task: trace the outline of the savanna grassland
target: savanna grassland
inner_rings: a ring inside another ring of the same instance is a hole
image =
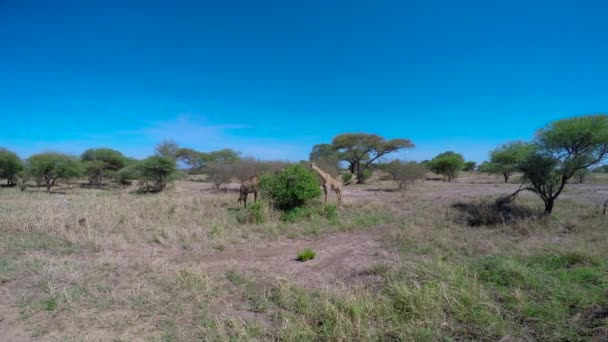
[[[365,185],[350,185],[344,189],[344,209],[321,209],[321,200],[296,215],[283,215],[262,204],[245,211],[237,206],[236,183],[220,191],[211,184],[194,179],[176,181],[159,194],[138,194],[128,189],[89,189],[61,185],[48,194],[42,188],[30,187],[21,193],[16,187],[0,188],[0,334],[3,341],[55,340],[60,341],[232,341],[265,340],[310,341],[320,340],[351,341],[403,340],[408,341],[484,340],[520,341],[604,341],[608,340],[608,217],[601,214],[601,205],[608,197],[608,180],[593,174],[585,184],[569,184],[550,218],[542,217],[542,201],[523,191],[514,203],[496,212],[492,200],[518,189],[517,179],[507,185],[497,178],[469,172],[451,183],[429,180],[412,185],[405,191],[394,191],[394,184],[374,178]],[[295,260],[300,254],[312,259],[303,262]]]

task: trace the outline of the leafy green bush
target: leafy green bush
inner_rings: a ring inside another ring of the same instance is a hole
[[[277,173],[263,175],[260,180],[260,190],[263,197],[269,199],[274,206],[279,210],[288,211],[301,207],[311,200],[319,196],[321,192],[316,175],[310,170],[300,165],[292,165]]]
[[[81,159],[84,164],[84,173],[89,179],[90,184],[100,188],[105,177],[110,177],[114,176],[115,172],[126,166],[128,159],[119,151],[108,148],[96,148],[87,150],[81,155]]]
[[[141,161],[138,165],[140,175],[146,183],[150,181],[154,182],[154,191],[161,191],[165,189],[167,183],[176,172],[177,169],[175,160],[166,157],[156,156],[151,156]],[[150,187],[146,186],[147,190]]]
[[[0,147],[0,178],[7,179],[8,184],[14,184],[16,181],[16,177],[19,172],[23,169],[23,163],[19,158],[16,153]]]
[[[445,181],[450,182],[457,177],[459,171],[463,169],[465,165],[464,159],[462,155],[452,151],[448,151],[438,155],[430,161],[429,166],[432,171],[439,174],[443,175]]]
[[[296,258],[297,261],[303,262],[314,259],[316,255],[316,252],[313,250],[308,248],[298,253],[298,254]]]
[[[51,187],[55,185],[58,179],[63,179],[67,181],[79,177],[82,173],[82,165],[78,159],[68,155],[50,152],[31,155],[27,161],[27,172],[46,186],[47,192],[50,192]]]
[[[350,183],[351,182],[353,178],[353,174],[350,172],[346,172],[341,174],[341,178],[344,184]]]
[[[238,223],[245,224],[260,224],[265,221],[265,217],[263,209],[264,209],[261,202],[256,202],[244,209],[238,210],[236,216]]]
[[[393,180],[399,190],[406,190],[409,184],[413,184],[415,182],[424,178],[428,170],[424,165],[416,162],[404,162],[399,160],[395,160],[390,163],[382,164],[382,168],[388,175],[387,179]]]
[[[114,178],[115,182],[119,184],[124,188],[131,184],[132,181],[138,179],[140,176],[140,171],[137,163],[132,163],[124,167],[119,170],[114,174]]]
[[[366,168],[368,169],[363,170],[361,174],[361,179],[364,181],[370,178],[373,174],[373,170],[370,168]]]

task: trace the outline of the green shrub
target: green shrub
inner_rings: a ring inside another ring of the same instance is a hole
[[[40,180],[40,183],[45,184],[48,193],[50,193],[52,186],[56,185],[57,180],[62,179],[67,181],[79,177],[82,172],[82,167],[80,160],[68,155],[50,152],[43,153],[37,154],[30,156],[27,160],[27,173],[35,178]]]
[[[362,171],[361,178],[362,180],[366,180],[370,178],[373,174],[373,170],[370,168],[366,168],[366,169]]]
[[[8,184],[15,184],[17,175],[23,168],[23,163],[19,158],[16,153],[0,147],[0,178],[7,179]]]
[[[237,211],[237,222],[243,224],[260,224],[265,221],[265,217],[263,209],[263,206],[261,202],[256,202],[248,207],[248,208]]]
[[[132,181],[140,178],[140,171],[138,163],[133,163],[118,170],[114,175],[115,182],[119,184],[124,188],[131,184]]]
[[[308,248],[298,253],[298,254],[296,258],[297,261],[303,262],[314,259],[316,255],[316,252],[313,250]]]
[[[438,155],[430,161],[429,166],[432,171],[438,174],[443,175],[445,181],[450,182],[457,177],[459,171],[463,169],[465,165],[465,161],[462,155],[452,151],[448,151]]]
[[[146,184],[146,190],[149,191],[148,182],[153,182],[154,187],[153,191],[161,191],[165,189],[167,182],[173,179],[173,177],[177,170],[176,161],[169,158],[158,156],[152,156],[143,160],[137,164],[140,176]]]
[[[353,174],[350,172],[346,172],[341,174],[341,178],[344,184],[350,183],[351,182],[353,178]]]
[[[89,183],[99,188],[102,186],[103,179],[107,177],[112,178],[116,172],[126,166],[128,159],[119,151],[108,148],[93,148],[85,151],[81,156],[84,167],[84,173],[89,179]]]
[[[300,165],[292,165],[279,172],[262,176],[260,180],[260,189],[263,197],[269,199],[278,210],[289,211],[299,207],[303,207],[306,203],[320,195],[320,189],[316,175],[310,170]]]

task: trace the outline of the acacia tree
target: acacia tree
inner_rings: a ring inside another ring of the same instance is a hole
[[[459,171],[463,169],[465,163],[464,159],[462,155],[452,151],[448,151],[438,155],[429,162],[429,168],[434,172],[443,175],[444,181],[450,182],[457,177]]]
[[[208,152],[206,158],[208,163],[233,164],[241,160],[241,153],[229,148]]]
[[[155,147],[155,155],[175,160],[176,160],[178,155],[179,145],[172,139],[168,139],[158,143]]]
[[[555,121],[537,132],[533,148],[519,163],[519,170],[523,172],[524,187],[520,190],[528,190],[537,194],[544,202],[546,215],[551,215],[555,201],[571,178],[578,172],[602,161],[608,156],[608,115],[603,114],[576,117]]]
[[[468,172],[474,171],[476,166],[476,162],[472,161],[466,161],[463,167],[463,171]]]
[[[206,154],[195,150],[190,148],[179,148],[176,152],[176,156],[177,160],[188,166],[188,173],[192,174],[201,170],[205,165],[207,161]]]
[[[120,151],[108,148],[96,148],[87,150],[81,155],[81,159],[84,163],[84,170],[89,179],[90,184],[100,188],[104,177],[114,175],[114,173],[121,169],[126,165],[127,159]]]
[[[339,161],[340,163],[340,154],[338,150],[334,145],[330,144],[318,144],[313,146],[313,148],[309,155],[309,161],[317,164],[320,168],[336,177],[340,172]]]
[[[220,163],[209,163],[206,168],[207,180],[211,182],[215,185],[218,191],[223,184],[230,183],[235,173],[235,169],[230,164]]]
[[[234,164],[241,160],[241,153],[229,148],[208,152],[200,152],[190,148],[178,148],[175,153],[176,159],[187,165],[189,169],[188,173],[200,172],[212,164]]]
[[[20,159],[17,154],[7,149],[0,148],[0,178],[5,178],[8,185],[15,184],[16,177],[19,172],[23,169],[23,165]]]
[[[528,154],[532,148],[531,144],[521,141],[513,141],[500,146],[490,152],[490,161],[483,171],[492,174],[498,174],[503,176],[505,183],[507,183],[512,173],[518,171],[518,163],[520,159]]]
[[[344,133],[333,138],[332,145],[340,152],[340,160],[344,160],[348,162],[350,171],[357,176],[357,183],[362,184],[365,178],[364,175],[366,171],[370,170],[371,165],[380,158],[386,154],[398,151],[407,148],[411,148],[415,146],[409,139],[394,139],[388,140],[375,134],[359,133]]]
[[[82,174],[82,169],[80,161],[76,158],[68,155],[58,153],[49,152],[33,155],[27,159],[27,165],[28,173],[44,182],[48,193],[55,184],[58,179],[62,179],[69,180],[77,177]]]
[[[138,161],[129,161],[126,166],[117,171],[114,175],[114,181],[122,186],[124,190],[134,180],[141,178],[141,169]]]
[[[577,180],[579,184],[583,184],[591,172],[588,168],[583,168],[585,169],[578,170],[574,175]]]
[[[424,165],[413,161],[411,162],[403,162],[399,160],[395,160],[391,162],[382,165],[382,169],[388,174],[388,178],[394,182],[397,186],[398,190],[407,190],[408,185],[412,184],[416,181],[424,178],[428,170]]]
[[[167,157],[157,156],[152,156],[143,160],[136,165],[138,165],[140,177],[146,182],[150,181],[154,182],[155,191],[160,191],[164,190],[169,179],[177,170],[175,160]]]

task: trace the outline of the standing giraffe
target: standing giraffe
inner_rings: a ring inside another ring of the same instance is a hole
[[[343,184],[340,180],[333,177],[329,174],[320,169],[314,162],[310,164],[312,168],[323,180],[323,184],[322,184],[324,192],[324,205],[327,205],[328,188],[335,192],[338,200],[338,207],[342,208],[342,188]]]
[[[259,179],[256,175],[241,182],[239,190],[239,197],[237,203],[243,202],[246,209],[247,205],[247,198],[249,193],[254,193],[254,203],[257,202],[257,198],[259,189]]]

